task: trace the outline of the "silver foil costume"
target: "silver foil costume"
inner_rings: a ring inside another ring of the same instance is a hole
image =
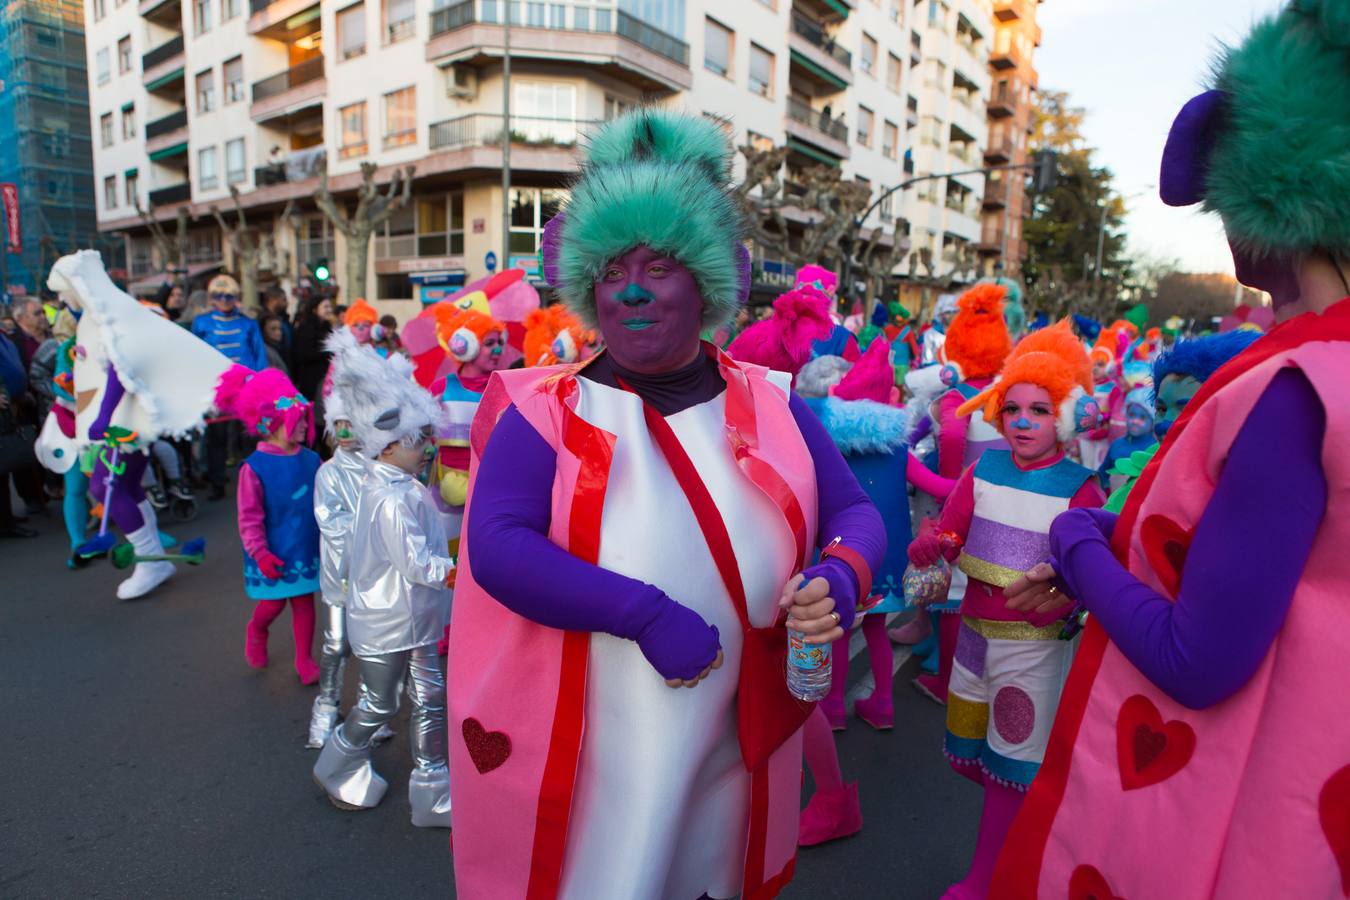
[[[350,645],[359,662],[365,689],[357,705],[326,742],[314,769],[314,776],[336,805],[346,808],[370,808],[379,803],[388,785],[370,765],[371,738],[398,712],[399,681],[407,674],[407,692],[412,705],[410,742],[415,765],[408,784],[413,825],[450,827],[449,779],[446,758],[445,683],[435,648],[449,615],[449,592],[444,586],[453,566],[438,512],[426,487],[402,470],[378,461],[370,461],[356,506],[347,547],[347,628]]]
[[[315,482],[314,501],[315,517],[321,534],[320,555],[320,578],[322,605],[319,611],[322,618],[323,640],[321,652],[319,692],[313,703],[307,746],[314,748],[322,747],[335,726],[339,712],[344,664],[350,651],[346,634],[346,614],[347,572],[345,551],[361,486],[367,467],[361,455],[353,450],[338,447],[330,460],[319,469]]]

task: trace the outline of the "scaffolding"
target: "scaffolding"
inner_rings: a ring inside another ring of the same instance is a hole
[[[116,243],[97,234],[83,11],[80,0],[0,0],[0,181],[18,184],[23,243],[22,254],[6,254],[8,284],[36,293],[55,257],[81,247],[100,248],[109,267],[125,264],[115,257]]]

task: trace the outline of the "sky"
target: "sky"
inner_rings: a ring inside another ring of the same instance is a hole
[[[1087,109],[1084,131],[1088,144],[1098,149],[1094,161],[1113,170],[1116,190],[1127,199],[1127,228],[1131,251],[1158,259],[1177,258],[1183,271],[1232,273],[1232,262],[1217,215],[1203,215],[1193,208],[1167,208],[1157,197],[1158,168],[1169,125],[1183,104],[1202,89],[1209,64],[1221,42],[1238,43],[1253,22],[1278,10],[1283,0],[1044,0],[1036,11],[1043,38],[1034,58],[1041,88],[1068,91],[1072,104]]]

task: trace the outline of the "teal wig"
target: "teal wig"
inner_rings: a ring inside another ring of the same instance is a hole
[[[1009,333],[1013,336],[1014,340],[1026,331],[1026,316],[1022,300],[1023,294],[1022,288],[1019,282],[1013,279],[999,276],[981,278],[978,283],[992,283],[1005,287],[1004,317]]]
[[[730,321],[748,293],[750,270],[742,215],[730,190],[732,152],[729,140],[718,124],[708,119],[655,108],[644,108],[605,124],[590,140],[586,156],[566,207],[546,228],[542,250],[545,279],[557,290],[568,307],[588,328],[597,328],[594,285],[609,263],[639,245],[673,257],[693,273],[704,301],[703,327],[714,330]]]

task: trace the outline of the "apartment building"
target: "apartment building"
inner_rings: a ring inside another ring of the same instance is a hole
[[[208,208],[229,209],[232,184],[263,234],[263,275],[289,286],[314,259],[325,258],[341,280],[347,248],[311,200],[321,163],[339,200],[359,185],[361,163],[376,162],[383,183],[397,166],[416,166],[412,203],[394,215],[372,239],[369,283],[342,291],[390,302],[430,299],[486,272],[487,257],[535,272],[542,227],[563,201],[580,140],[599,123],[639,104],[662,104],[719,118],[737,143],[788,144],[790,167],[825,163],[873,186],[876,195],[905,178],[903,148],[912,144],[910,17],[908,0],[511,0],[511,128],[502,127],[505,0],[343,0],[104,0],[86,5],[90,60],[114,53],[120,64],[90,79],[92,119],[131,108],[144,124],[144,133],[95,144],[99,228],[126,234],[134,279],[155,280],[157,262],[136,205],[166,223],[185,207],[195,219],[189,237],[189,269],[194,275],[231,262]],[[792,277],[780,261],[759,259],[755,275],[767,290]],[[900,212],[900,194],[875,212],[870,225],[889,225]],[[503,198],[500,175],[503,137],[510,139],[511,189]],[[503,235],[503,209],[509,209],[509,234]]]
[[[1025,165],[1029,163],[1028,140],[1034,128],[1034,92],[1037,86],[1037,75],[1033,62],[1034,50],[1040,45],[1041,31],[1035,20],[1039,0],[995,0],[993,7],[995,38],[989,61],[991,89],[987,107],[989,139],[984,158],[988,165]],[[1030,200],[1026,191],[1026,170],[992,173],[984,194],[980,237],[978,248],[983,270],[990,275],[1001,261],[1004,273],[1016,279],[1027,250],[1022,235],[1022,223],[1030,213]]]
[[[916,176],[962,173],[923,181],[906,191],[905,208],[914,253],[924,248],[931,263],[928,273],[937,278],[960,282],[973,280],[974,247],[980,236],[980,209],[986,181],[981,172],[988,133],[985,102],[989,92],[989,59],[993,35],[991,0],[914,0],[908,37],[911,62],[915,69],[907,102],[911,121],[917,120],[914,139],[908,146]]]
[[[98,246],[117,265],[116,240],[100,243],[94,212],[87,77],[85,72],[84,19],[78,0],[11,0],[0,7],[0,181],[17,185],[19,205],[19,233],[6,235],[6,247],[0,247],[0,287],[8,285],[8,293],[35,293],[56,255],[77,246]],[[21,245],[20,251],[8,253],[9,244]]]

